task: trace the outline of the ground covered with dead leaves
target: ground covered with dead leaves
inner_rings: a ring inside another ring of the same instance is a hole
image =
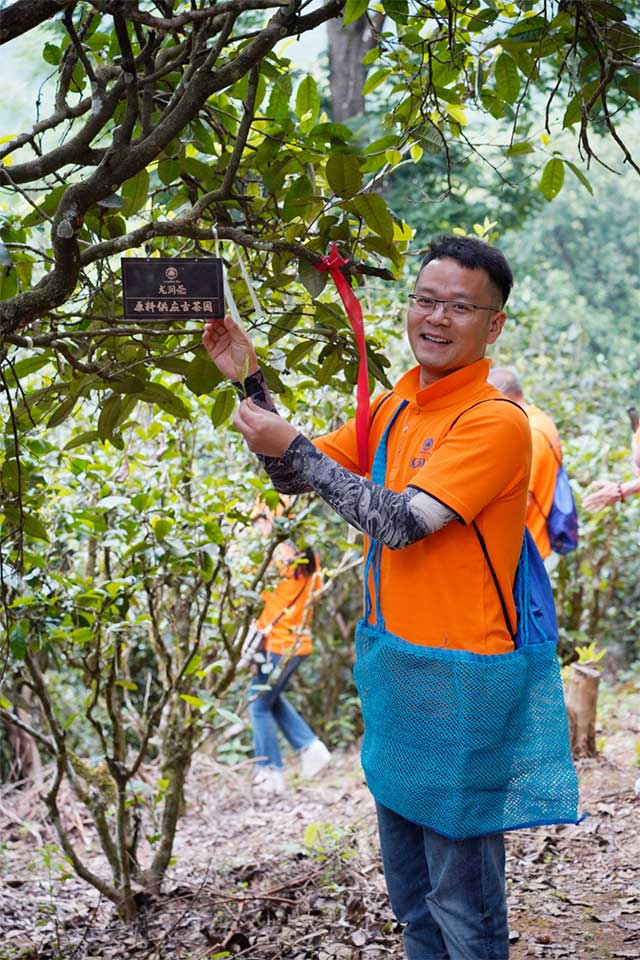
[[[402,960],[400,932],[388,906],[378,857],[373,806],[354,751],[339,752],[316,784],[301,783],[292,772],[289,795],[275,802],[252,798],[249,768],[227,768],[210,759],[199,758],[189,783],[188,808],[180,830],[173,864],[160,899],[140,898],[141,916],[135,925],[125,925],[96,893],[68,873],[33,788],[0,787],[0,960],[207,960],[240,957],[250,960]],[[513,960],[533,958],[592,960],[640,957],[640,799],[634,791],[640,738],[640,693],[637,685],[604,694],[599,759],[580,763],[582,803],[590,815],[583,824],[517,832],[508,837],[509,907]],[[90,850],[91,832],[83,810],[69,797],[64,811],[78,847]]]

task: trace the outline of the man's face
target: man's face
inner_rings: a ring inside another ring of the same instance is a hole
[[[415,357],[421,368],[421,387],[427,386],[447,375],[476,361],[484,356],[487,345],[496,341],[507,317],[501,310],[475,310],[459,317],[454,310],[437,303],[434,311],[427,316],[418,308],[409,307],[407,322],[408,339]],[[430,261],[421,271],[414,292],[417,296],[451,300],[463,303],[500,307],[500,294],[482,268],[466,268],[450,257]]]

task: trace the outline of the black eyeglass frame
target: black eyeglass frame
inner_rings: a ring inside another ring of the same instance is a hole
[[[432,313],[438,303],[443,304],[445,309],[445,317],[447,314],[447,306],[450,304],[461,304],[474,310],[487,310],[491,312],[501,312],[502,308],[493,306],[479,305],[456,299],[447,298],[445,299],[413,293],[408,295],[409,308],[421,310],[416,304],[417,301],[426,299],[434,302],[430,312]],[[425,315],[430,315],[427,311]]]

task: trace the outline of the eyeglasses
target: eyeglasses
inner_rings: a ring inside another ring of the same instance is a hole
[[[411,309],[425,316],[433,314],[436,308],[437,304],[442,304],[444,315],[453,318],[463,318],[471,316],[477,310],[488,310],[494,312],[502,309],[495,306],[487,306],[474,304],[462,301],[443,299],[433,297],[410,294],[408,298]]]

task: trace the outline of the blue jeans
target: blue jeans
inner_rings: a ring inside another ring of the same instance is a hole
[[[505,891],[505,858],[503,833],[455,842],[407,820],[377,803],[378,824],[386,884],[394,914],[405,926],[403,934],[407,960],[509,960],[509,943]]]
[[[260,664],[259,669],[252,679],[249,692],[249,713],[253,729],[254,753],[258,765],[269,765],[280,768],[284,767],[278,743],[277,730],[279,728],[294,750],[299,750],[309,745],[316,737],[312,730],[300,715],[284,697],[283,691],[292,675],[300,664],[305,660],[306,656],[292,656],[287,658],[277,654],[268,653],[266,663]],[[284,660],[281,671],[277,671],[281,660]],[[274,668],[270,671],[264,669],[270,664]]]

